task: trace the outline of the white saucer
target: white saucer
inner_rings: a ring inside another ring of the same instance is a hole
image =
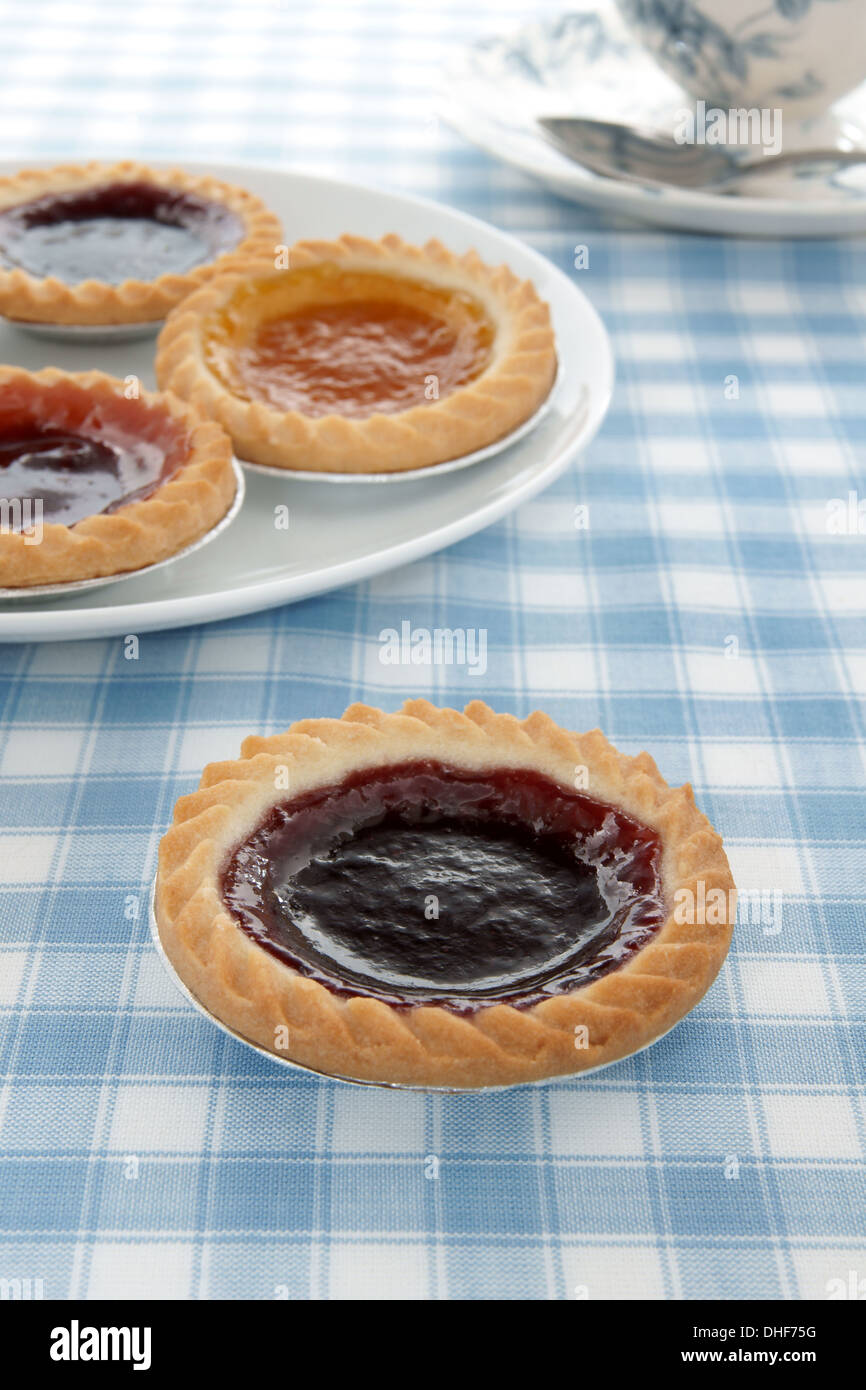
[[[612,0],[587,0],[569,14],[532,23],[512,34],[480,40],[459,53],[448,68],[440,107],[442,116],[472,143],[528,173],[556,193],[576,202],[607,208],[660,225],[696,231],[757,236],[849,236],[866,230],[866,164],[837,172],[827,166],[778,171],[749,178],[749,195],[709,193],[680,189],[652,189],[600,177],[580,167],[548,144],[535,126],[537,116],[574,115],[630,122],[671,132],[677,111],[695,108],[694,100],[661,70],[626,29]],[[866,148],[866,83],[820,118],[784,129],[784,149],[832,147],[841,140],[849,147]]]

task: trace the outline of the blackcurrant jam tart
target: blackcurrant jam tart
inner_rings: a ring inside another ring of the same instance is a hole
[[[286,469],[359,473],[409,471],[457,458],[504,438],[533,415],[551,391],[557,363],[549,310],[530,282],[519,280],[506,266],[486,267],[474,251],[457,257],[436,241],[415,248],[394,235],[375,241],[347,235],[334,242],[306,241],[291,247],[285,268],[275,268],[273,260],[240,259],[184,302],[168,319],[156,347],[159,384],[196,403],[228,430],[242,459]]]
[[[675,901],[730,899],[733,883],[720,838],[695,805],[690,787],[669,788],[647,754],[620,755],[599,731],[575,736],[538,712],[521,722],[475,701],[462,713],[415,699],[394,715],[356,704],[339,720],[303,720],[278,737],[246,739],[240,760],[206,767],[198,790],[177,802],[173,825],[161,843],[155,905],[161,944],[181,979],[208,1011],[240,1036],[286,1059],[333,1076],[378,1083],[460,1088],[505,1085],[585,1070],[628,1055],[663,1034],[700,1000],[723,963],[731,937],[729,913],[676,913]]]
[[[274,255],[282,237],[280,222],[259,199],[242,188],[180,170],[160,171],[127,161],[115,164],[94,163],[28,170],[0,180],[0,314],[17,321],[60,325],[110,325],[159,322],[185,297],[236,255]]]
[[[71,582],[135,571],[173,556],[209,531],[229,510],[237,489],[230,440],[220,427],[168,393],[131,392],[130,384],[97,372],[74,374],[50,368],[33,374],[14,367],[0,367],[0,498],[3,524],[0,530],[0,587],[19,588]]]

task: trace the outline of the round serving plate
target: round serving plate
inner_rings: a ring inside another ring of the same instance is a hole
[[[157,883],[155,878],[149,897],[149,924],[152,941],[164,967],[177,989],[198,1012],[221,1031],[264,1057],[275,1065],[296,1072],[349,1085],[391,1090],[460,1096],[467,1096],[507,1091],[528,1087],[542,1087],[552,1083],[577,1082],[637,1055],[660,1041],[671,1029],[624,1057],[575,1073],[504,1085],[466,1088],[422,1086],[395,1082],[374,1082],[318,1071],[277,1055],[232,1029],[209,1011],[181,979],[165,951],[159,935],[155,907],[156,889]]]
[[[301,238],[333,239],[345,232],[376,238],[393,231],[419,245],[435,237],[459,254],[474,248],[487,263],[508,265],[517,275],[530,279],[551,307],[560,371],[545,408],[528,433],[510,441],[493,456],[438,476],[419,475],[411,488],[345,488],[275,470],[266,475],[248,470],[245,502],[229,533],[187,558],[182,565],[136,574],[118,588],[47,596],[22,604],[0,598],[0,641],[71,640],[174,628],[264,610],[362,580],[436,552],[490,525],[553,482],[575,459],[596,433],[608,409],[613,385],[613,359],[608,336],[595,310],[576,282],[528,246],[482,221],[426,200],[330,179],[255,166],[190,163],[190,170],[244,186],[267,202],[282,219],[288,243]],[[145,387],[154,387],[152,342],[132,341],[124,344],[46,343],[0,321],[0,360],[34,370],[50,365],[74,372],[97,368],[121,378],[136,375]],[[288,510],[288,527],[275,525],[276,509]],[[12,172],[16,166],[6,162],[0,172]]]
[[[65,596],[128,581],[164,568],[195,554],[224,534],[240,512],[243,504],[246,488],[244,473],[237,460],[232,458],[232,466],[236,481],[236,492],[230,508],[218,522],[205,534],[178,552],[162,560],[136,570],[71,582],[23,587],[0,587],[0,602],[19,603],[34,602],[43,598]]]

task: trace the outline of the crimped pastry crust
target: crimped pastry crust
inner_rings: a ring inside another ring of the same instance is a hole
[[[273,260],[241,260],[192,296],[170,316],[158,339],[156,365],[159,384],[196,403],[228,430],[242,459],[287,469],[357,473],[396,472],[417,469],[464,455],[506,436],[534,413],[550,392],[558,368],[549,310],[530,281],[522,281],[505,266],[487,267],[473,250],[459,257],[435,240],[416,248],[393,233],[376,241],[346,234],[335,241],[302,241],[289,252],[291,269],[333,262],[348,270],[365,270],[423,281],[449,289],[464,289],[483,305],[495,332],[490,363],[476,379],[439,399],[393,414],[374,413],[362,419],[333,414],[313,418],[296,410],[281,412],[262,402],[248,402],[230,393],[208,368],[203,352],[206,320],[223,306],[237,287],[252,277],[291,274],[275,270]]]
[[[0,211],[51,193],[72,192],[114,182],[142,182],[198,195],[226,207],[240,217],[246,230],[241,242],[212,261],[182,274],[168,273],[148,282],[131,278],[117,286],[91,279],[72,286],[57,277],[38,278],[19,268],[6,268],[0,259],[0,314],[14,320],[70,325],[103,325],[157,322],[163,320],[180,301],[220,270],[226,261],[238,255],[274,254],[274,247],[282,241],[281,223],[259,198],[240,187],[180,169],[158,170],[132,160],[107,164],[94,161],[83,165],[69,164],[47,169],[28,169],[0,180]]]
[[[468,1088],[510,1084],[578,1072],[624,1057],[659,1037],[695,1005],[712,983],[728,951],[732,923],[687,925],[676,921],[672,910],[676,891],[734,887],[720,837],[696,806],[690,786],[668,788],[648,753],[634,758],[619,754],[598,730],[579,735],[564,731],[540,711],[521,722],[474,700],[463,713],[411,699],[397,715],[354,704],[341,719],[303,720],[275,738],[248,737],[238,760],[208,765],[197,791],[178,800],[172,826],[161,842],[155,903],[162,946],[187,987],[212,1014],[248,1040],[314,1070],[361,1081],[437,1087]],[[483,1006],[467,1017],[428,1004],[396,1009],[373,997],[338,996],[262,949],[235,922],[220,897],[220,873],[228,856],[287,793],[274,791],[277,769],[288,768],[291,799],[315,787],[337,783],[352,771],[429,758],[461,769],[528,768],[573,789],[576,766],[588,769],[588,794],[620,809],[658,832],[662,841],[662,883],[668,915],[658,932],[621,967],[585,986],[522,1009],[499,1003]],[[575,1046],[580,1028],[586,1028],[586,1046]]]
[[[173,420],[186,432],[188,456],[175,473],[146,498],[127,504],[110,513],[88,516],[71,526],[46,521],[40,543],[30,545],[21,533],[0,532],[0,587],[19,587],[68,582],[134,571],[174,555],[210,530],[228,512],[238,487],[232,465],[231,441],[220,427],[171,394],[141,391],[137,399],[147,408]],[[37,395],[50,387],[74,387],[92,396],[95,408],[107,397],[124,397],[124,382],[100,372],[68,373],[50,367],[34,374],[15,367],[0,367],[0,409],[5,391],[11,389]]]

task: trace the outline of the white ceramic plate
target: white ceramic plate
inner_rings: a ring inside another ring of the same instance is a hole
[[[202,551],[154,573],[130,579],[118,588],[29,603],[26,608],[0,604],[0,641],[70,640],[178,627],[266,609],[364,579],[436,551],[488,526],[549,484],[566,469],[597,430],[608,408],[613,384],[613,359],[606,331],[584,294],[569,278],[528,247],[483,222],[431,202],[326,179],[251,166],[193,165],[186,166],[246,186],[266,200],[282,218],[288,243],[302,237],[333,238],[346,230],[377,237],[393,230],[414,243],[437,237],[459,253],[474,247],[485,260],[509,265],[517,274],[531,279],[552,308],[561,368],[547,410],[536,429],[493,458],[466,469],[414,482],[411,487],[355,488],[248,473],[246,503],[230,530]],[[136,374],[146,386],[152,383],[153,342],[98,346],[50,342],[0,322],[0,360],[34,370],[50,364],[69,370],[101,369],[120,377]],[[275,507],[289,506],[289,529],[275,527]],[[0,173],[19,167],[5,162]]]
[[[568,14],[538,21],[511,33],[477,41],[455,55],[446,76],[441,105],[442,116],[466,138],[494,156],[512,164],[571,201],[607,208],[656,224],[703,232],[766,236],[850,236],[866,230],[866,164],[841,171],[813,166],[749,179],[749,196],[642,187],[594,175],[555,150],[537,130],[536,117],[576,115],[629,122],[671,133],[677,112],[694,108],[694,100],[667,76],[627,30],[611,0],[576,0]],[[831,147],[842,140],[851,148],[866,147],[866,84],[836,104],[826,116],[784,128],[784,149]]]

